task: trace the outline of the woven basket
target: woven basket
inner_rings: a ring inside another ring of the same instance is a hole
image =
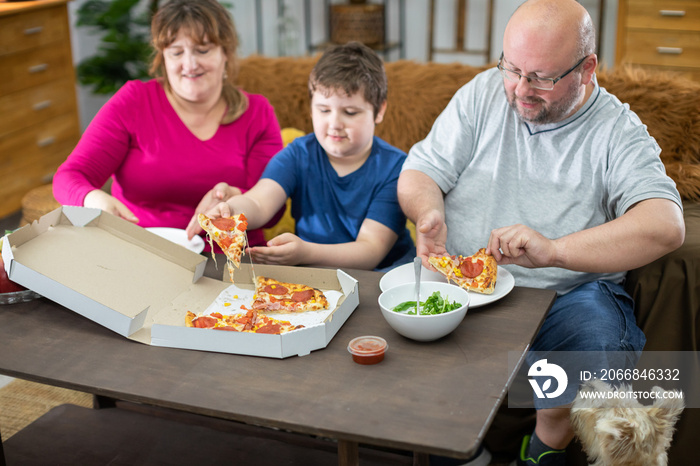
[[[52,190],[52,184],[46,184],[30,190],[22,199],[22,218],[20,222],[20,226],[30,224],[44,215],[61,206],[54,198]]]
[[[331,10],[331,42],[338,44],[343,44],[352,41],[358,41],[369,46],[376,46],[384,44],[385,40],[385,9],[383,4],[344,4],[340,5],[332,5]]]

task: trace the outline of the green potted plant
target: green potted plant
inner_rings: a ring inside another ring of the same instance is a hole
[[[90,27],[103,33],[97,54],[82,60],[77,67],[77,77],[80,84],[91,87],[95,94],[112,94],[128,80],[148,78],[148,69],[151,52],[149,31],[151,19],[158,6],[158,0],[148,0],[147,6],[141,11],[138,7],[140,0],[88,0],[77,9],[77,27]]]

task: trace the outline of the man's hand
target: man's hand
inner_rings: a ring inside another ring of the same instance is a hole
[[[262,246],[247,248],[253,261],[257,263],[280,265],[295,265],[302,264],[308,257],[304,250],[307,243],[292,233],[283,233],[267,242],[267,246]]]
[[[492,230],[485,253],[493,255],[499,265],[514,264],[529,268],[553,266],[556,256],[556,247],[554,241],[547,238],[536,231],[526,226],[519,224]]]
[[[417,256],[421,258],[424,266],[430,270],[434,270],[427,260],[432,253],[442,255],[446,253],[445,247],[447,235],[447,228],[445,223],[444,200],[443,193],[435,181],[425,173],[411,169],[402,171],[398,181],[397,190],[400,206],[408,218],[416,223],[416,244]]]
[[[111,195],[100,189],[95,189],[87,194],[83,203],[84,207],[98,208],[104,211],[127,220],[134,223],[138,223],[139,219],[120,201]]]
[[[416,246],[417,256],[421,258],[425,267],[433,271],[433,266],[429,264],[428,259],[431,254],[443,255],[447,253],[445,248],[447,233],[447,228],[443,217],[440,211],[436,210],[430,210],[416,222]]]

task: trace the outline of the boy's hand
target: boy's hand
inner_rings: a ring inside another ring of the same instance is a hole
[[[210,218],[231,217],[231,208],[227,202],[220,202],[211,209],[203,213]],[[190,240],[196,235],[198,234],[203,230],[199,224],[198,213],[195,213],[191,219],[186,229],[188,240]]]
[[[133,223],[138,223],[139,219],[120,201],[111,195],[100,189],[95,189],[95,190],[88,192],[83,202],[84,207],[98,208],[104,211],[125,219]]]
[[[305,253],[305,247],[307,243],[292,233],[284,233],[267,242],[267,246],[261,246],[248,248],[248,252],[255,263],[279,265],[296,265],[301,264],[308,260],[308,254]]]

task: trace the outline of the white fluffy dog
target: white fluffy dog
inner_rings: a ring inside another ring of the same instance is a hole
[[[572,404],[571,415],[572,426],[593,466],[667,466],[667,451],[672,439],[675,424],[684,408],[681,392],[673,391],[675,396],[665,398],[661,395],[667,391],[655,386],[651,391],[657,394],[653,405],[644,406],[631,396],[614,396],[615,392],[629,392],[630,387],[622,386],[615,388],[602,381],[593,381],[582,386],[576,399]],[[588,396],[593,392],[601,392],[603,397],[581,396],[585,391]]]

